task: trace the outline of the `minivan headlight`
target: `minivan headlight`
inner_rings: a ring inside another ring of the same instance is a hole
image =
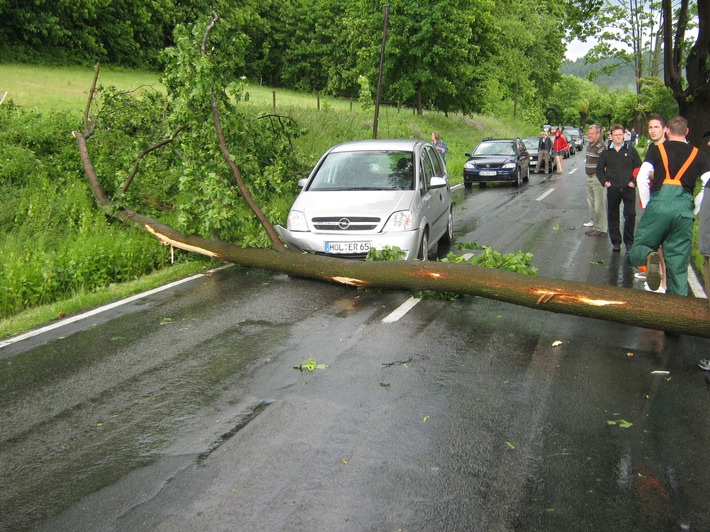
[[[383,231],[409,231],[413,230],[413,213],[409,210],[395,212],[391,215],[384,228]]]
[[[308,231],[307,221],[305,216],[303,212],[297,211],[291,211],[288,216],[287,221],[287,229],[293,231]]]
[[[515,162],[506,162],[502,167],[502,168],[507,169],[514,169],[516,166]]]

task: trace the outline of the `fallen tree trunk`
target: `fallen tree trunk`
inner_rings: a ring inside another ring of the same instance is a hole
[[[216,242],[200,237],[188,236],[158,221],[129,210],[114,210],[109,203],[107,212],[129,224],[140,226],[166,245],[212,257],[217,260],[284,273],[294,276],[308,278],[366,288],[424,290],[446,292],[484,297],[531,308],[683,334],[710,338],[710,308],[706,300],[694,298],[659,294],[638,290],[526,275],[463,264],[432,262],[383,261],[377,262],[352,261],[284,250],[245,248],[226,242]]]

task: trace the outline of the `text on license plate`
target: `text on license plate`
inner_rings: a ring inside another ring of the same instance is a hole
[[[368,241],[362,241],[360,242],[325,242],[325,252],[335,254],[360,253],[365,253],[369,252],[372,243]]]
[[[482,176],[494,176],[496,175],[496,171],[481,171],[480,174]]]

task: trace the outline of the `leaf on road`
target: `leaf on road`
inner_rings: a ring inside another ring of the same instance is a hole
[[[315,360],[312,355],[308,359],[303,361],[300,365],[294,367],[294,369],[297,369],[301,371],[313,371],[317,369],[326,369],[329,367],[325,364],[318,364]]]
[[[563,342],[558,340],[557,340],[552,343],[552,347],[557,347],[561,345],[562,345]]]
[[[619,419],[615,420],[607,420],[607,424],[610,425],[615,425],[620,427],[621,428],[629,428],[633,426],[633,423],[627,421],[623,419]]]

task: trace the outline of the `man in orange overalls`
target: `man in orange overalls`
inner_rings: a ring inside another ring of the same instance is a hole
[[[650,147],[638,178],[643,179],[652,171],[651,196],[637,229],[633,245],[627,256],[632,266],[647,266],[647,282],[651,290],[657,290],[661,281],[659,268],[660,260],[657,250],[662,245],[666,265],[667,285],[666,293],[684,295],[688,294],[687,274],[693,233],[694,213],[694,188],[698,177],[705,183],[710,179],[710,163],[703,153],[686,142],[688,130],[687,120],[679,115],[669,120],[666,129],[667,139],[664,143]]]

